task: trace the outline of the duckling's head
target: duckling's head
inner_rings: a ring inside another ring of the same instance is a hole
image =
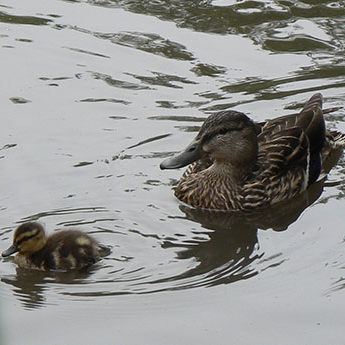
[[[239,167],[246,168],[256,162],[258,150],[257,133],[255,125],[245,114],[235,111],[222,111],[209,116],[203,124],[197,136],[187,148],[178,155],[163,161],[160,165],[161,169],[171,169],[183,167],[203,157],[207,156],[216,162],[228,163],[235,167]]]
[[[29,255],[38,251],[43,248],[46,243],[46,237],[44,229],[42,225],[36,222],[29,222],[21,225],[17,228],[15,232],[12,246],[10,247],[2,253],[2,256],[5,257],[17,252],[25,255]]]

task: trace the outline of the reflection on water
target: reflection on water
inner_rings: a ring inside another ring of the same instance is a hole
[[[12,286],[13,293],[26,309],[38,308],[51,303],[46,295],[53,288],[58,289],[56,284],[68,284],[76,287],[72,289],[64,287],[62,294],[73,298],[82,297],[94,297],[114,296],[128,294],[144,294],[165,291],[188,289],[203,286],[214,286],[222,284],[227,284],[252,277],[269,267],[278,265],[284,261],[276,257],[271,261],[269,257],[262,261],[264,249],[260,249],[257,234],[260,229],[272,229],[276,231],[285,231],[291,223],[295,222],[304,210],[318,199],[322,192],[324,180],[314,183],[307,191],[290,201],[262,211],[246,212],[231,212],[200,210],[181,205],[180,210],[185,214],[183,218],[193,223],[199,223],[204,230],[191,231],[192,237],[188,239],[179,239],[179,234],[165,238],[154,235],[145,235],[133,230],[129,234],[150,238],[163,250],[173,250],[175,258],[167,260],[181,262],[182,271],[178,272],[167,264],[164,270],[164,277],[158,278],[157,273],[153,267],[153,260],[144,264],[138,261],[128,267],[127,263],[136,259],[135,254],[131,257],[116,254],[87,270],[80,272],[44,272],[34,271],[17,268],[15,275],[2,275],[1,281]],[[79,215],[83,213],[104,212],[104,208],[96,207],[91,209],[57,210],[27,217],[22,221],[35,220],[44,217],[71,214]],[[105,219],[99,218],[93,221],[81,220],[60,222],[60,226],[75,226],[103,222],[113,223],[114,219]],[[104,233],[115,234],[115,231],[98,225],[95,234]],[[186,261],[193,262],[193,267],[188,269],[188,265],[182,265]],[[100,270],[100,276],[92,278]]]
[[[215,214],[195,210],[185,207],[180,207],[185,214],[187,219],[199,222],[207,228],[215,230],[211,232],[207,232],[207,240],[198,241],[194,240],[187,244],[177,245],[167,240],[162,244],[163,248],[178,248],[177,255],[178,260],[192,259],[197,263],[196,267],[190,269],[176,276],[166,279],[155,281],[156,284],[164,282],[170,281],[173,287],[168,289],[181,289],[198,287],[203,286],[212,286],[230,283],[249,278],[257,274],[256,269],[250,265],[257,259],[262,257],[263,253],[259,253],[259,248],[255,224],[245,223],[247,217],[233,214]]]
[[[21,16],[11,15],[3,11],[0,11],[0,22],[5,23],[13,24],[38,25],[47,25],[51,20],[43,18],[30,16]]]
[[[244,112],[259,121],[292,112],[314,93],[323,91],[326,107],[343,106],[345,90],[344,75],[345,7],[343,1],[322,0],[284,1],[218,0],[196,1],[138,0],[53,0],[5,1],[0,5],[0,48],[2,55],[2,117],[0,153],[0,246],[7,249],[17,222],[36,220],[43,222],[50,233],[62,227],[78,227],[112,248],[112,253],[88,272],[55,273],[26,271],[16,268],[13,261],[1,259],[0,292],[6,315],[12,318],[8,345],[39,343],[28,330],[43,328],[47,337],[56,330],[56,319],[70,321],[83,313],[79,306],[99,311],[102,323],[121,303],[119,343],[141,343],[142,339],[134,339],[133,322],[140,313],[129,304],[134,300],[151,308],[146,321],[157,327],[158,310],[163,309],[174,330],[173,343],[179,343],[187,330],[178,327],[203,314],[213,316],[196,328],[194,342],[202,343],[200,329],[207,330],[214,343],[222,343],[225,335],[231,336],[234,328],[223,326],[221,340],[213,338],[221,325],[237,326],[235,320],[218,313],[226,309],[248,321],[254,313],[266,316],[252,323],[253,333],[240,326],[238,331],[249,336],[247,344],[270,343],[266,325],[279,321],[284,330],[295,330],[297,324],[303,329],[315,323],[315,310],[322,310],[323,294],[330,287],[327,312],[340,320],[344,307],[339,292],[343,292],[344,238],[341,216],[344,206],[344,160],[334,169],[324,185],[320,182],[294,201],[264,212],[242,213],[217,213],[198,211],[179,205],[171,190],[182,172],[161,173],[158,167],[161,161],[188,140],[189,132],[196,132],[209,111],[231,108]],[[326,115],[327,127],[345,132],[344,110]],[[322,342],[293,338],[292,334],[308,334],[298,330],[280,339],[285,344]],[[71,335],[85,343],[81,330],[72,328]],[[149,323],[139,321],[137,327],[141,336]],[[165,303],[172,300],[174,313],[165,312]],[[24,309],[37,311],[29,323]],[[126,323],[127,308],[136,316]],[[300,291],[315,297],[310,303]],[[250,294],[250,311],[243,310]],[[21,329],[16,326],[20,322],[25,326],[20,339]],[[205,305],[199,301],[212,295]],[[287,314],[285,301],[291,301]],[[265,339],[254,338],[259,332]],[[311,328],[309,334],[317,332],[317,328]]]
[[[2,276],[0,281],[10,286],[13,293],[23,306],[24,309],[36,309],[54,303],[48,300],[45,295],[46,290],[49,290],[49,286],[53,283],[56,284],[80,284],[92,274],[92,271],[78,272],[73,271],[71,272],[44,272],[33,270],[29,270],[18,268],[16,268],[16,275]]]
[[[331,34],[326,38],[334,37],[334,27],[340,24],[345,13],[344,4],[340,1],[325,0],[319,1],[252,1],[247,0],[241,1],[192,1],[174,2],[161,0],[153,2],[149,0],[144,1],[116,0],[109,0],[103,4],[116,5],[137,13],[143,13],[177,23],[180,27],[189,28],[199,31],[221,34],[246,34],[256,42],[260,40],[266,41],[267,36],[277,37],[277,41],[284,41],[288,45],[294,38],[303,40],[303,50],[315,50],[323,47],[324,33],[320,39],[305,33],[311,31],[310,22],[302,22],[301,18],[316,19],[325,32]],[[341,35],[337,34],[338,42],[332,41],[332,45],[337,44],[341,46]],[[295,42],[293,50],[298,51],[301,45]],[[295,37],[292,30],[296,30],[300,37]],[[283,42],[279,47],[285,49]],[[284,27],[286,32],[284,40]],[[292,29],[286,30],[291,25]],[[326,43],[326,48],[330,47]],[[96,3],[98,1],[90,1]]]
[[[78,214],[99,213],[104,213],[108,210],[104,207],[85,207],[83,208],[75,208],[57,209],[50,211],[41,212],[33,215],[29,216],[23,218],[20,223],[35,221],[36,221],[44,217],[55,216],[65,215]],[[84,223],[82,222],[78,223],[74,224],[76,225],[80,225]],[[61,224],[59,225],[63,225],[65,224]]]
[[[257,63],[266,68],[266,62],[273,67],[282,64],[280,59],[268,61],[260,61],[248,52],[248,66],[235,66],[212,63],[205,61],[184,44],[151,32],[127,31],[113,33],[89,30],[84,27],[67,25],[63,28],[78,31],[113,44],[130,48],[177,61],[184,61],[190,64],[189,71],[195,74],[186,76],[173,73],[165,73],[151,69],[149,73],[142,71],[135,73],[127,70],[124,74],[133,77],[138,83],[119,80],[110,75],[95,72],[91,72],[95,79],[102,79],[109,85],[125,89],[152,90],[156,87],[165,87],[173,89],[183,89],[189,85],[199,85],[201,77],[217,79],[217,87],[194,93],[199,96],[198,101],[156,100],[157,106],[168,109],[196,108],[211,111],[220,110],[246,103],[253,102],[253,98],[245,95],[255,95],[255,100],[272,100],[306,92],[313,92],[345,86],[344,79],[345,71],[344,66],[343,43],[345,36],[342,18],[345,14],[345,8],[343,2],[325,1],[313,1],[309,3],[304,1],[283,2],[277,0],[264,2],[248,1],[232,2],[226,1],[222,4],[218,1],[195,1],[173,2],[161,0],[153,2],[148,1],[109,0],[101,3],[105,7],[120,7],[132,12],[150,15],[176,24],[180,27],[192,29],[198,32],[225,35],[233,34],[251,39],[255,45],[260,45],[262,49],[290,60],[290,55],[305,56],[303,65],[289,73],[273,76],[273,72],[254,73],[248,69]],[[82,102],[102,101],[131,103],[122,99],[87,99]],[[204,46],[210,45],[210,50],[220,48],[211,44],[205,36]],[[243,69],[247,75],[237,75],[235,69]],[[242,95],[236,102],[232,99],[231,94]],[[224,47],[224,57],[230,52]],[[99,6],[98,0],[89,2]],[[209,104],[212,100],[221,104]],[[234,59],[239,60],[234,51]]]
[[[185,213],[187,219],[201,224],[203,228],[212,230],[207,241],[197,242],[185,246],[175,245],[167,240],[164,244],[165,247],[185,248],[178,252],[179,259],[193,258],[199,263],[196,267],[170,279],[176,281],[186,278],[191,282],[183,283],[178,288],[188,288],[200,286],[211,286],[233,282],[251,277],[258,273],[257,268],[250,264],[262,257],[263,253],[259,254],[259,246],[257,235],[258,229],[272,229],[276,231],[285,231],[289,225],[296,221],[304,209],[316,201],[322,193],[324,181],[320,181],[313,185],[304,193],[289,201],[268,209],[246,213],[242,212],[231,212],[200,210],[180,205],[181,210]]]

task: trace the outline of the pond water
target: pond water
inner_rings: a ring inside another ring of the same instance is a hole
[[[214,111],[232,108],[246,113],[255,120],[262,120],[297,111],[314,92],[323,92],[326,107],[345,106],[345,5],[343,1],[317,0],[292,1],[288,0],[243,1],[227,0],[204,1],[56,0],[1,0],[0,6],[1,95],[0,210],[0,251],[6,249],[12,240],[13,230],[20,222],[38,219],[50,232],[67,227],[78,227],[112,248],[111,254],[86,273],[55,273],[34,272],[16,268],[12,258],[1,259],[0,282],[0,343],[6,345],[31,344],[267,344],[344,344],[345,231],[343,223],[345,162],[342,157],[324,183],[315,184],[307,193],[279,208],[250,215],[198,212],[179,203],[172,190],[183,171],[160,171],[160,162],[189,143],[205,118]],[[345,132],[344,110],[326,116],[328,127]]]

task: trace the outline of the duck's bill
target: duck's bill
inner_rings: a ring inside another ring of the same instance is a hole
[[[183,167],[201,158],[201,154],[199,142],[198,140],[194,140],[185,150],[174,156],[165,160],[160,164],[160,168],[163,169],[175,169]]]
[[[2,252],[2,256],[5,257],[9,256],[10,255],[19,251],[19,247],[18,249],[17,245],[14,244],[6,250]]]

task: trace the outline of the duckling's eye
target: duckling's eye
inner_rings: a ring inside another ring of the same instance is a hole
[[[37,233],[33,233],[35,234],[29,234],[23,237],[16,241],[16,244],[19,245],[23,243],[24,242],[31,240],[36,241],[37,239]]]

